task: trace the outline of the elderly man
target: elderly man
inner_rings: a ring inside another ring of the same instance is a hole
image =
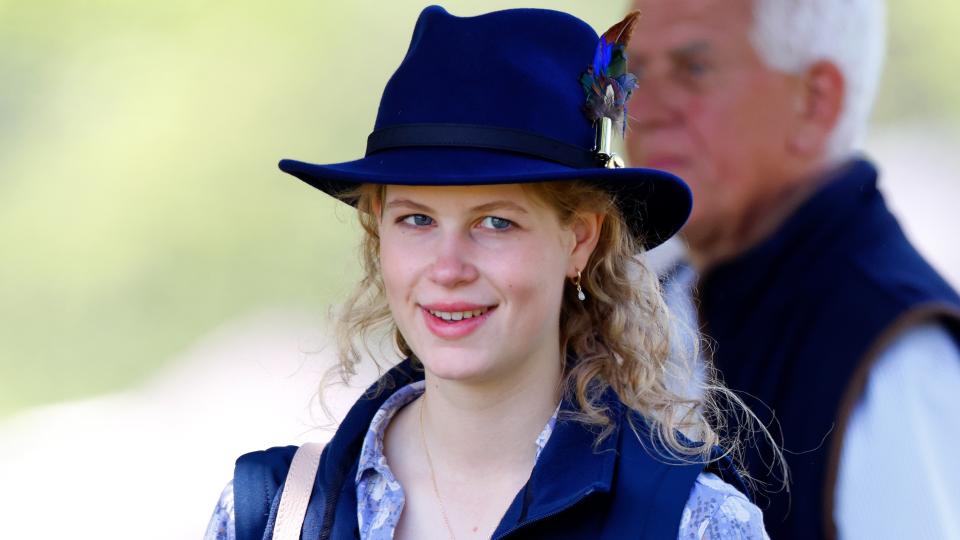
[[[775,433],[782,432],[784,453],[791,470],[790,490],[772,494],[764,515],[772,538],[960,538],[960,475],[953,459],[960,437],[960,298],[912,248],[876,190],[877,170],[853,151],[865,129],[882,62],[884,18],[881,0],[644,0],[635,4],[644,14],[629,47],[630,63],[640,80],[629,106],[631,124],[627,144],[632,164],[668,169],[688,180],[695,194],[695,209],[685,230],[689,265],[677,267],[664,279],[681,313],[685,298],[706,334],[715,341],[714,362],[728,384],[739,392]],[[763,458],[769,451],[747,452],[748,471],[757,479],[775,483]]]

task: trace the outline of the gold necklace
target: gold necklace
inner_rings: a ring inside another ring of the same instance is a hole
[[[442,518],[448,532],[450,540],[457,540],[449,521],[446,510],[439,491],[434,468],[426,440],[423,423],[423,411],[426,398],[426,393],[424,393],[420,402],[419,411],[419,425],[422,445],[427,461],[430,473],[430,477],[435,495],[440,508]]]

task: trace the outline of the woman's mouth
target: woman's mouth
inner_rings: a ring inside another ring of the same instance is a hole
[[[475,331],[486,321],[497,306],[457,305],[432,305],[430,306],[421,306],[427,328],[436,336],[445,339],[455,339],[467,336]]]
[[[428,309],[428,312],[435,317],[447,321],[458,321],[480,316],[488,311],[488,308],[481,308],[481,309],[462,311],[444,311]]]

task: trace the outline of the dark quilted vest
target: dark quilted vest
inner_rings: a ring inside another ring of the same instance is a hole
[[[762,498],[757,501],[764,511],[767,529],[773,539],[803,539],[832,538],[836,536],[832,515],[837,461],[848,413],[860,395],[865,378],[878,351],[903,329],[922,320],[941,319],[956,335],[960,315],[960,298],[909,243],[876,187],[877,171],[868,162],[860,160],[851,163],[792,215],[773,237],[735,260],[715,269],[699,284],[700,315],[707,334],[716,341],[715,363],[730,388],[749,394],[748,403],[765,423],[775,414],[782,432],[787,461],[792,471],[792,493],[771,494],[769,507]],[[772,481],[761,456],[770,456],[768,447],[748,455],[748,467],[753,477]]]

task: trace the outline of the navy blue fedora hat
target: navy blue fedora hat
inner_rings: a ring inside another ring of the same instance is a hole
[[[625,127],[625,103],[636,80],[626,72],[624,47],[637,14],[633,14],[601,37],[586,23],[564,12],[538,9],[512,9],[471,17],[456,17],[435,5],[421,12],[406,56],[386,85],[364,158],[336,164],[318,164],[286,159],[279,163],[280,169],[331,195],[355,204],[341,196],[365,183],[408,185],[467,185],[582,180],[610,191],[632,230],[648,250],[679,231],[690,213],[692,198],[686,183],[669,173],[653,169],[625,168],[609,148],[610,134]]]

